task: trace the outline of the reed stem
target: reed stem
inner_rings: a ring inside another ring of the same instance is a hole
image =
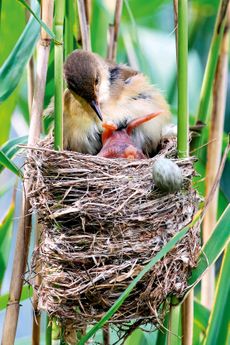
[[[81,37],[82,43],[82,47],[84,50],[91,51],[91,43],[90,30],[90,26],[88,22],[87,23],[86,8],[86,4],[84,0],[79,0],[77,1],[78,7],[78,12],[80,25]]]
[[[206,197],[209,195],[214,183],[221,160],[221,155],[223,135],[224,125],[224,118],[227,94],[228,64],[229,36],[230,14],[230,6],[227,14],[229,14],[228,21],[229,22],[226,26],[224,33],[223,39],[221,44],[220,53],[217,65],[213,90],[213,106],[211,116],[211,123],[209,137],[209,144],[207,150],[206,179],[205,184],[206,192],[205,190]],[[203,243],[205,244],[209,239],[216,224],[217,219],[218,197],[218,186],[206,211],[203,223]],[[208,271],[202,279],[201,288],[201,298],[202,304],[211,309],[213,303],[215,290],[215,267],[213,266]]]
[[[41,317],[40,312],[38,309],[38,296],[36,291],[34,289],[33,298],[33,316],[32,335],[32,345],[39,345],[40,343],[40,329]],[[39,245],[40,236],[41,232],[41,227],[36,218],[35,231],[35,237],[36,235],[35,242],[35,247],[38,247]],[[36,275],[35,280],[35,284],[37,288],[40,286],[41,282],[41,275],[39,274],[40,268],[40,266],[37,259],[36,261],[36,265],[35,269]]]
[[[23,282],[23,278],[22,278],[26,268],[26,262],[28,254],[29,245],[31,230],[31,215],[28,214],[29,207],[28,202],[23,199],[22,213],[22,218],[19,224],[14,257],[13,267],[11,277],[9,293],[9,298],[6,310],[3,327],[2,338],[2,345],[14,345],[15,338],[19,313],[20,304],[19,303],[22,290]]]
[[[63,44],[56,44],[55,42],[54,53],[55,62],[54,65],[54,72],[55,96],[54,101],[55,115],[54,138],[54,146],[56,150],[63,150]],[[56,0],[55,5],[55,32],[57,41],[63,42],[63,28],[64,22],[65,4],[65,0]]]
[[[189,293],[187,297],[185,299],[182,305],[182,345],[192,345],[193,343],[193,328],[194,308],[194,290],[192,289]]]
[[[19,304],[23,283],[23,277],[26,267],[30,240],[31,228],[31,213],[30,211],[31,207],[29,201],[26,196],[30,189],[30,183],[29,179],[25,179],[25,194],[23,198],[22,219],[18,229],[13,267],[11,278],[9,296],[9,301],[6,310],[3,329],[2,341],[2,345],[13,345],[14,343],[16,332],[19,313]],[[50,39],[46,38],[46,34],[42,29],[41,34],[41,40],[38,49],[38,55],[36,79],[34,95],[31,113],[31,120],[29,132],[28,144],[32,146],[35,145],[40,135],[41,119],[43,108],[44,95],[48,62]],[[53,0],[42,0],[42,20],[50,27],[52,27],[53,9]]]
[[[34,295],[33,298],[33,307],[34,309],[33,314],[33,318],[32,335],[32,345],[39,345],[40,343],[40,331],[41,317],[40,313],[37,308],[38,304],[37,300],[38,302],[37,296]]]
[[[208,117],[210,104],[213,85],[217,63],[222,39],[225,25],[226,21],[227,11],[229,0],[220,0],[218,12],[216,19],[214,30],[210,47],[206,66],[202,85],[201,90],[199,106],[196,121],[196,125],[206,125]],[[202,126],[200,130],[200,135],[194,138],[192,144],[192,149],[198,148],[202,145],[203,141],[202,134]]]
[[[52,345],[52,325],[49,317],[47,314],[46,319],[46,326],[45,341],[45,345]]]
[[[90,24],[92,13],[92,1],[90,0],[84,0],[85,11],[86,17],[86,21],[89,26]]]
[[[173,0],[174,12],[174,21],[175,35],[175,39],[176,51],[177,61],[178,59],[177,53],[178,49],[178,0]]]
[[[30,112],[31,114],[32,106],[34,91],[35,80],[34,75],[34,61],[33,57],[31,57],[28,64],[27,69],[27,76],[28,94],[28,102],[29,114]]]
[[[74,49],[74,37],[73,33],[74,21],[74,9],[73,2],[71,1],[67,1],[66,4],[65,24],[65,59]]]
[[[175,13],[178,9],[178,19],[177,42],[178,73],[178,156],[181,158],[185,158],[189,156],[189,142],[188,138],[189,128],[188,101],[188,0],[182,0],[174,3]],[[182,345],[192,345],[193,333],[193,304],[194,294],[192,290],[186,298],[182,305]]]
[[[123,0],[116,0],[116,4],[114,16],[114,22],[113,24],[109,26],[109,41],[107,57],[111,60],[115,62],[116,61],[117,47],[118,36],[121,18],[123,4]]]
[[[179,341],[180,341],[179,336],[180,315],[180,306],[172,306],[170,307],[169,322],[169,330],[167,338],[167,345],[178,345]]]
[[[41,29],[41,49],[39,45],[38,51],[37,72],[35,89],[33,103],[32,105],[31,122],[30,126],[34,125],[34,134],[36,130],[36,135],[34,136],[29,134],[29,138],[28,142],[35,140],[32,144],[35,144],[38,139],[40,135],[42,122],[42,118],[44,98],[45,92],[46,78],[48,67],[48,63],[50,48],[50,37],[45,30]],[[39,345],[40,341],[40,315],[37,309],[38,299],[36,293],[34,293],[33,300],[34,315],[33,322],[32,335],[32,339],[33,345]],[[41,12],[42,20],[46,23],[48,27],[52,29],[53,21],[53,15],[54,1],[50,0],[44,3],[45,0],[41,4]],[[40,226],[36,221],[35,233],[36,231],[36,245],[38,245],[39,238],[40,234]],[[39,286],[41,282],[38,274],[35,279],[36,279],[36,285]],[[39,84],[40,75],[42,79],[45,78],[43,82]],[[36,273],[38,270],[36,266]]]
[[[40,326],[41,320],[40,313],[38,310],[38,298],[36,293],[34,291],[33,298],[33,315],[32,336],[32,345],[39,345],[40,343]],[[34,84],[35,80],[34,75],[34,61],[33,56],[32,56],[29,61],[29,62],[27,66],[27,82],[28,104],[29,114],[31,114],[32,106],[34,91]],[[39,233],[38,224],[36,220],[35,231],[36,240],[35,238],[36,245],[35,243],[36,246],[38,242]],[[25,12],[26,16],[26,23],[29,20],[31,15],[30,13],[26,8]],[[38,276],[36,276],[36,285],[40,286],[40,282]],[[32,1],[28,0],[26,1],[29,6],[30,6]],[[35,272],[38,272],[37,268]]]
[[[188,7],[187,0],[181,0],[178,4],[178,53],[178,139],[177,137],[178,142],[177,145],[179,158],[183,158],[188,156],[189,152],[188,133],[189,124],[188,109]]]

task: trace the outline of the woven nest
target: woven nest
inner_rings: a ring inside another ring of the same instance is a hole
[[[198,207],[199,197],[191,186],[191,180],[194,175],[193,158],[176,160],[176,139],[162,141],[160,151],[154,158],[141,160],[108,159],[67,151],[55,152],[49,140],[41,141],[36,149],[30,150],[27,167],[32,184],[29,196],[31,204],[38,214],[39,220],[43,227],[39,248],[34,252],[33,259],[34,266],[40,267],[41,285],[33,287],[37,290],[39,301],[39,308],[58,318],[64,324],[70,323],[78,329],[99,320],[143,268],[177,232],[190,222]],[[130,295],[110,321],[119,325],[134,319],[137,325],[149,322],[158,325],[167,308],[167,298],[171,295],[182,297],[187,287],[187,279],[192,268],[196,266],[200,246],[198,226],[194,226],[187,234],[172,250],[148,272],[132,291]],[[170,158],[181,168],[183,176],[183,187],[181,191],[169,194],[159,191],[154,185],[152,178],[152,165],[155,160],[163,156]]]

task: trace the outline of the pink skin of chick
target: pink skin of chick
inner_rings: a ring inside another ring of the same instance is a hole
[[[116,124],[112,123],[103,123],[102,126],[104,130],[102,134],[102,142],[103,146],[101,150],[98,154],[99,157],[110,158],[116,158],[137,159],[141,159],[148,158],[144,154],[140,148],[136,147],[132,139],[131,134],[132,130],[142,124],[154,118],[159,115],[161,111],[149,114],[139,118],[133,120],[128,123],[126,128],[119,130]]]

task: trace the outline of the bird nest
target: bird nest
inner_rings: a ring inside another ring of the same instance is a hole
[[[195,173],[193,167],[194,158],[176,159],[176,139],[162,140],[159,153],[154,158],[138,160],[109,159],[67,151],[54,151],[50,140],[45,139],[35,148],[28,148],[29,152],[27,166],[28,176],[32,182],[28,195],[33,209],[37,212],[42,228],[40,243],[33,255],[32,269],[36,266],[42,279],[40,286],[34,286],[39,298],[39,308],[58,318],[62,324],[71,323],[79,329],[99,320],[144,267],[178,231],[191,222],[200,200],[195,190],[191,186],[191,180]],[[137,325],[149,322],[158,325],[167,309],[168,299],[171,295],[182,297],[187,287],[187,280],[192,268],[196,266],[200,248],[199,227],[195,225],[176,246],[143,277],[109,322],[120,325],[134,319]],[[180,191],[168,194],[156,188],[152,179],[152,163],[162,156],[172,159],[181,169],[183,176],[183,186]]]

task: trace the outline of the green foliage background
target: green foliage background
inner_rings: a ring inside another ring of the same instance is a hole
[[[0,145],[5,156],[11,159],[18,151],[17,143],[25,143],[27,139],[29,122],[29,111],[27,101],[27,77],[26,64],[33,53],[36,62],[35,46],[39,36],[39,25],[35,19],[31,18],[30,22],[26,27],[25,8],[16,0],[0,0]],[[133,67],[137,68],[149,76],[150,80],[162,90],[171,106],[174,124],[176,123],[177,103],[175,42],[174,31],[173,8],[172,1],[166,0],[145,1],[133,0],[125,0],[120,30],[117,61],[124,63],[132,62]],[[194,125],[199,99],[202,80],[219,0],[194,0],[189,2],[189,101],[190,123]],[[0,168],[0,217],[3,222],[0,231],[4,236],[0,250],[0,262],[1,266],[0,285],[3,298],[0,303],[0,333],[4,314],[4,294],[9,290],[9,282],[15,243],[15,237],[20,210],[22,186],[17,184],[16,203],[14,196],[11,202],[14,186],[17,182],[15,175],[4,169],[3,164]],[[100,0],[93,0],[91,33],[92,49],[101,55],[106,57],[107,43],[107,32],[108,26],[113,20],[112,1]],[[28,289],[24,288],[23,299],[27,299],[21,310],[16,344],[30,344],[32,307],[28,298],[31,293]],[[221,181],[218,210],[218,216],[222,214],[228,203],[230,196],[230,186],[229,182],[230,162],[229,157]],[[194,344],[199,344],[200,332],[203,334],[207,327],[209,312],[196,301],[194,326],[195,324]],[[54,55],[52,42],[48,72],[44,108],[48,105],[54,93]],[[153,335],[137,329],[125,344],[155,344],[159,339],[157,332]],[[206,156],[206,150],[204,147],[201,159],[198,165],[198,170],[201,175],[197,184],[200,193],[204,195],[204,183]],[[230,97],[228,98],[225,122],[224,148],[227,141],[227,134],[230,130]],[[74,38],[71,43],[74,48],[78,48],[78,29],[75,22],[72,28]],[[43,125],[43,134],[47,133],[51,119],[45,118]],[[39,14],[39,2],[32,0],[32,9]],[[71,15],[77,17],[76,8],[70,4]],[[23,163],[22,158],[16,158],[15,163],[19,168]],[[65,57],[69,51],[69,45],[65,45]],[[43,333],[45,329],[45,317],[42,317]],[[226,261],[229,265],[229,253]],[[29,316],[30,322],[25,323]],[[197,298],[200,290],[197,289]],[[113,333],[115,339],[117,334]]]

